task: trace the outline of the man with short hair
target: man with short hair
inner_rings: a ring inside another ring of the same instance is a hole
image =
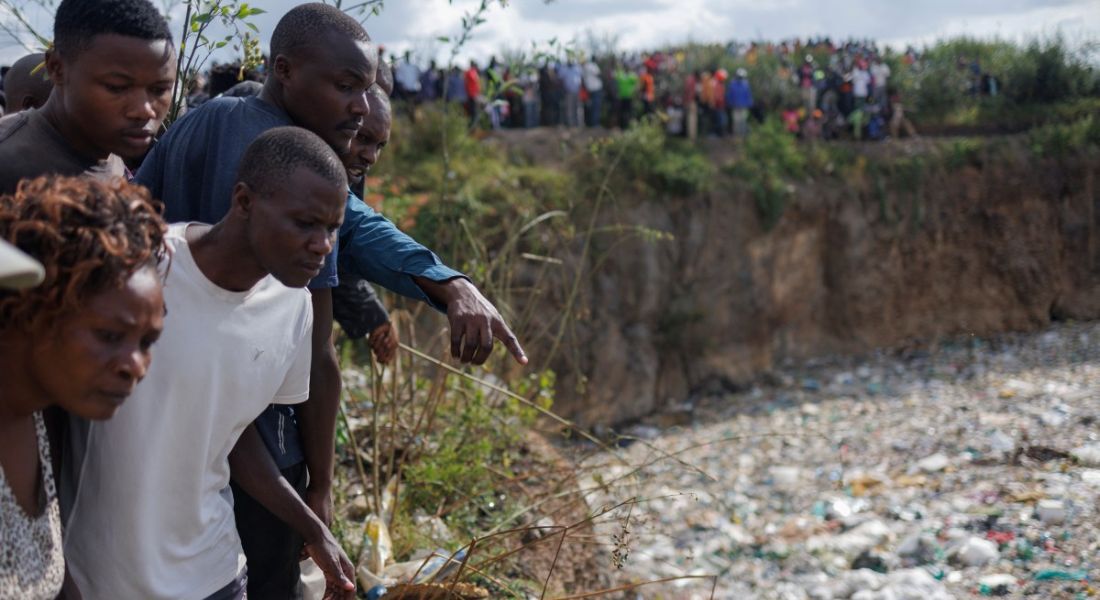
[[[65,0],[58,6],[54,27],[54,48],[45,54],[46,69],[53,84],[52,95],[40,109],[21,112],[0,122],[0,193],[12,193],[21,179],[47,174],[72,175],[86,174],[103,179],[125,175],[124,158],[140,158],[148,149],[170,105],[176,70],[174,45],[166,21],[147,0]]]
[[[34,53],[23,57],[16,61],[3,81],[2,88],[8,104],[8,113],[14,113],[40,107],[47,101],[53,87],[44,64],[46,56],[42,53]]]
[[[313,2],[292,8],[278,23],[271,38],[271,72],[258,98],[214,98],[178,120],[151,151],[135,178],[165,203],[167,220],[216,222],[226,214],[234,181],[232,177],[246,145],[269,128],[297,124],[319,135],[339,154],[345,154],[369,111],[367,92],[378,76],[378,52],[360,23],[333,6]],[[521,364],[527,363],[523,350],[497,311],[464,275],[443,265],[436,255],[398,230],[387,220],[364,205],[347,215],[339,239],[354,273],[408,297],[427,301],[446,312],[451,326],[453,355],[464,362],[484,363],[493,349],[494,338],[500,339]],[[275,404],[257,420],[257,430],[287,481],[285,502],[299,501],[296,491],[325,524],[331,520],[335,426],[339,403],[340,375],[335,349],[331,342],[332,312],[331,290],[337,283],[334,251],[321,275],[310,284],[314,304],[313,353],[309,400],[297,410]],[[250,564],[250,586],[271,584],[283,588],[267,575],[286,573],[281,564],[291,562],[297,568],[297,552],[284,553],[265,565]],[[267,542],[273,548],[286,549],[295,545],[293,539]]]
[[[249,566],[248,596],[258,598],[294,598],[298,587],[300,538],[291,527],[235,484],[233,490],[237,528]],[[350,275],[340,277],[340,285],[332,290],[333,314],[347,336],[354,339],[369,336],[369,344],[379,362],[388,363],[394,359],[398,343],[397,333],[390,322],[388,313],[367,281]],[[342,158],[351,189],[362,193],[362,180],[388,141],[391,117],[388,96],[376,83],[369,90],[370,113],[351,144],[351,151]],[[281,468],[288,481],[304,483],[296,475],[306,471],[306,466],[301,462]],[[288,427],[280,429],[282,439],[298,440],[302,437],[297,423],[290,418]]]
[[[355,339],[369,336],[370,346],[377,360],[384,364],[391,362],[397,351],[398,336],[390,321],[388,313],[372,287],[366,280],[351,275],[341,278],[339,287],[333,291],[333,305],[334,317],[348,337]],[[359,132],[352,142],[349,153],[342,158],[354,198],[349,197],[349,213],[359,213],[365,189],[364,184],[365,176],[377,161],[390,138],[392,121],[392,112],[389,98],[379,86],[375,85],[367,92],[371,110]],[[340,266],[342,272],[352,271],[351,266],[346,263]]]
[[[309,397],[313,315],[309,294],[302,288],[321,271],[343,218],[347,180],[341,162],[325,141],[304,129],[284,126],[261,134],[243,153],[226,216],[212,227],[191,223],[175,224],[166,237],[171,257],[162,265],[167,313],[155,363],[113,420],[93,423],[88,435],[87,458],[64,542],[71,575],[86,598],[244,598],[247,576],[246,561],[236,529],[229,477],[303,535],[306,550],[328,576],[330,593],[353,598],[353,567],[322,521],[290,492],[251,423],[270,403],[297,404]]]

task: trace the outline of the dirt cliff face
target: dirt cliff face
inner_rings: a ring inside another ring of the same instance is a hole
[[[799,183],[782,218],[772,230],[764,232],[751,194],[725,175],[709,194],[691,198],[655,198],[621,203],[600,217],[605,224],[628,224],[673,233],[674,241],[632,240],[595,244],[589,263],[603,262],[583,280],[581,318],[555,367],[559,380],[556,410],[585,424],[622,422],[668,408],[691,397],[742,385],[783,360],[860,351],[949,336],[1035,329],[1059,318],[1088,319],[1100,317],[1100,251],[1097,239],[1100,164],[1089,160],[1038,161],[1020,148],[984,151],[963,165],[928,167],[916,179],[869,168],[865,156],[843,175]],[[939,151],[931,145],[914,151],[934,154]],[[868,146],[862,152],[880,152],[879,147]]]

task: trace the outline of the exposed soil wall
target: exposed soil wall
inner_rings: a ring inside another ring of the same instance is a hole
[[[847,174],[800,183],[778,226],[764,232],[751,193],[724,175],[712,192],[693,198],[633,198],[605,211],[600,220],[606,224],[630,224],[673,233],[674,241],[597,239],[590,262],[604,261],[582,281],[580,319],[555,367],[559,377],[556,410],[585,424],[624,422],[704,394],[744,384],[783,360],[859,351],[946,336],[1036,329],[1058,318],[1089,319],[1100,317],[1100,247],[1097,240],[1100,165],[1089,159],[1037,161],[1027,152],[1010,144],[996,152],[985,151],[962,166],[929,168],[917,179],[878,174],[861,157]],[[864,152],[937,153],[935,146],[901,147],[867,146]]]

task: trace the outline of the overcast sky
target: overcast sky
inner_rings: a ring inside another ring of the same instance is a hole
[[[542,44],[555,37],[564,42],[575,39],[583,49],[588,35],[616,38],[621,49],[640,49],[685,41],[727,41],[731,39],[777,39],[826,33],[835,37],[869,37],[893,44],[919,43],[962,34],[1019,39],[1062,32],[1072,41],[1100,41],[1100,0],[630,0],[511,0],[505,8],[494,2],[485,24],[479,27],[459,58],[485,57],[504,48],[529,48],[532,41]],[[460,28],[462,15],[477,6],[477,0],[385,0],[383,14],[368,19],[365,24],[372,37],[386,46],[387,52],[411,49],[422,56],[446,57],[448,46],[435,40],[438,36],[454,36]],[[255,0],[252,4],[269,11],[255,19],[262,33],[269,35],[280,15],[298,2],[291,0]],[[0,39],[0,63],[10,62],[25,52],[9,39]],[[30,15],[36,26],[48,32],[52,25],[50,14],[41,12]],[[173,30],[183,18],[177,10]]]

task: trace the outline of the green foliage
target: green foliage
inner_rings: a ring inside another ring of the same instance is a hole
[[[950,124],[974,125],[986,123],[1013,129],[1058,118],[1060,105],[1071,107],[1100,93],[1100,76],[1082,51],[1072,49],[1060,35],[1045,39],[1035,39],[1023,46],[1002,40],[983,40],[965,37],[944,41],[926,49],[921,61],[910,70],[903,69],[893,83],[901,85],[903,94],[912,98],[917,119],[923,122],[940,121]],[[999,94],[994,97],[975,96],[969,92],[975,78],[969,66],[976,62],[982,72],[993,76],[999,81]]]
[[[980,166],[980,153],[983,147],[983,143],[980,139],[970,138],[962,138],[949,142],[944,159],[945,166],[952,171],[966,166]]]
[[[1091,115],[1073,122],[1067,123],[1053,124],[1034,129],[1028,135],[1030,149],[1039,157],[1060,159],[1075,154],[1088,154],[1094,156],[1100,151],[1100,119]]]
[[[532,426],[539,414],[535,409],[499,395],[468,379],[452,378],[452,383],[435,413],[430,430],[422,432],[426,445],[405,468],[401,512],[411,514],[420,511],[444,516],[449,525],[464,536],[472,536],[492,526],[502,514],[499,493],[502,478],[510,478],[522,430]],[[516,378],[512,391],[529,398],[545,409],[552,407],[554,376],[552,370]],[[413,396],[413,402],[426,402],[428,394]]]
[[[177,78],[173,90],[173,99],[164,123],[166,128],[181,115],[192,80],[201,72],[214,52],[231,45],[234,50],[242,54],[240,78],[246,70],[259,66],[263,59],[259,43],[258,28],[250,19],[267,11],[236,0],[185,0],[185,18],[180,34],[177,62]],[[209,37],[209,27],[216,23],[229,33],[223,36]]]
[[[1048,40],[1032,40],[1023,51],[1018,50],[1005,58],[1005,64],[995,66],[1003,69],[1005,96],[1018,103],[1025,104],[1030,103],[1049,104],[1100,93],[1100,81],[1093,67],[1071,52],[1061,37],[1057,36]]]
[[[621,134],[598,143],[595,148],[596,162],[584,162],[590,169],[590,180],[598,179],[610,164],[618,160],[617,178],[624,179],[646,186],[653,191],[680,196],[689,196],[709,189],[713,182],[714,169],[709,160],[693,145],[670,139],[656,119],[646,119],[636,124]]]
[[[807,159],[797,142],[778,119],[771,118],[752,130],[746,141],[742,155],[729,169],[734,178],[747,185],[752,192],[764,230],[770,230],[778,223],[794,190],[791,180],[804,177],[806,173]]]

